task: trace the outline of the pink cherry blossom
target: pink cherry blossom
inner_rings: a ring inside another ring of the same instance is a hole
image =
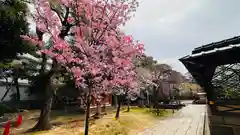
[[[132,13],[138,5],[136,0],[103,0],[99,1],[91,0],[83,0],[79,1],[69,0],[57,0],[52,3],[48,0],[38,0],[33,3],[37,11],[33,15],[33,19],[35,20],[38,29],[45,34],[50,35],[50,41],[52,46],[48,48],[45,47],[41,39],[39,39],[33,36],[23,36],[23,38],[39,46],[41,52],[46,54],[51,58],[57,60],[58,64],[66,68],[69,73],[72,74],[78,88],[82,85],[90,85],[84,83],[91,78],[92,83],[92,87],[95,97],[99,97],[99,93],[106,92],[111,92],[112,88],[116,86],[123,86],[128,87],[134,91],[137,85],[136,80],[136,74],[134,70],[133,59],[138,55],[142,55],[144,49],[144,45],[134,40],[132,36],[124,34],[120,29],[131,17]],[[58,9],[52,10],[54,4],[62,7]],[[61,10],[63,11],[56,12],[56,10]]]
[[[71,24],[73,22],[73,18],[72,17],[68,17],[67,20],[67,22]]]

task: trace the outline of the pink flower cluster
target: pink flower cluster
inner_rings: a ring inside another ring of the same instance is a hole
[[[118,28],[131,18],[131,12],[134,11],[138,4],[136,0],[89,0],[57,0],[53,2],[49,0],[37,0],[34,4],[36,11],[33,17],[36,22],[38,30],[50,36],[50,41],[52,45],[50,48],[46,48],[42,40],[31,36],[22,36],[27,40],[37,45],[41,48],[41,52],[46,54],[63,66],[74,76],[76,83],[79,86],[87,80],[86,76],[90,74],[93,76],[94,88],[96,91],[105,90],[109,90],[110,87],[118,85],[124,85],[132,88],[136,87],[136,74],[134,70],[133,59],[138,55],[142,55],[145,46],[132,38],[132,36],[126,35]]]

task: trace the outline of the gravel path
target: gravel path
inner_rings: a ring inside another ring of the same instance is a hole
[[[204,105],[188,105],[172,116],[164,120],[159,121],[154,127],[150,129],[147,129],[143,132],[137,134],[139,135],[203,135],[204,115],[206,110],[206,106]]]

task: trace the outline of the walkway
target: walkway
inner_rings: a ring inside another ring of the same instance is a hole
[[[143,132],[138,134],[139,135],[203,135],[203,129],[204,117],[204,113],[206,108],[205,105],[189,105],[185,107],[178,112],[174,114],[175,115],[164,120],[162,120],[156,125],[152,129],[148,129]]]

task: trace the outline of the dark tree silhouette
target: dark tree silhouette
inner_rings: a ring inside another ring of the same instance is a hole
[[[27,10],[26,4],[18,0],[6,0],[0,2],[0,48],[1,46],[0,53],[0,62],[3,63],[8,62],[17,57],[17,54],[25,53],[29,52],[34,49],[34,47],[29,45],[30,44],[25,41],[24,42],[20,36],[20,35],[29,33],[28,32],[28,24],[26,20],[26,16]]]

